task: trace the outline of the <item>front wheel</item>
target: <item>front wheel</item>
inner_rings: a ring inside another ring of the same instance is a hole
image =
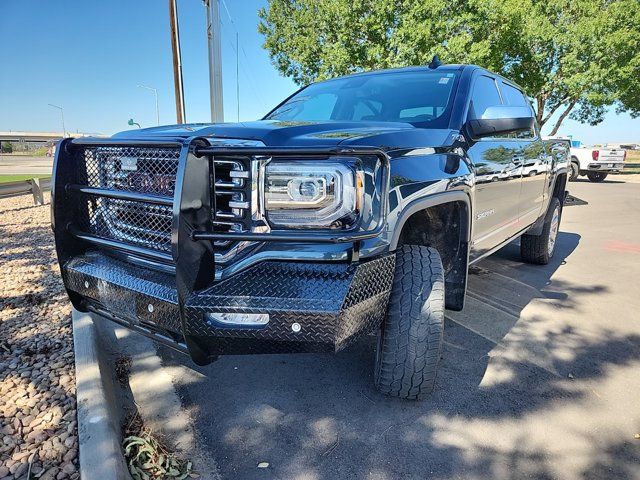
[[[595,183],[599,183],[605,180],[605,179],[608,175],[608,173],[602,172],[592,171],[594,172],[587,172],[587,177],[590,181]]]
[[[407,245],[400,248],[396,255],[395,275],[386,318],[379,333],[374,375],[376,388],[384,394],[405,399],[419,399],[433,390],[443,342],[444,318],[444,273],[441,259],[437,250],[429,247]]]
[[[554,254],[561,216],[562,211],[560,202],[557,198],[553,197],[549,206],[545,219],[542,231],[539,235],[533,235],[525,234],[521,236],[521,256],[524,261],[528,263],[544,265],[548,264]]]

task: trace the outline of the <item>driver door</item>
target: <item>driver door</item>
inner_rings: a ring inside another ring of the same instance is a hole
[[[475,141],[469,149],[468,153],[476,174],[474,221],[472,240],[471,259],[479,257],[503,243],[518,232],[519,202],[522,177],[523,159],[522,144],[512,134],[484,138]],[[495,78],[484,74],[476,76],[473,84],[467,119],[479,119],[488,107],[504,105]]]

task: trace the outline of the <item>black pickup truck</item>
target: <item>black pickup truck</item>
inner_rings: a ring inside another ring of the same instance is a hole
[[[442,344],[444,309],[463,309],[468,267],[519,236],[523,261],[545,265],[553,255],[565,194],[569,145],[562,141],[542,141],[529,100],[516,84],[477,66],[434,65],[362,73],[308,85],[285,100],[260,121],[234,124],[187,124],[124,132],[107,139],[63,139],[56,152],[52,197],[52,221],[62,277],[74,307],[116,322],[185,353],[197,364],[208,364],[220,355],[298,352],[336,352],[365,334],[376,334],[375,384],[382,393],[404,398],[419,398],[433,389]]]

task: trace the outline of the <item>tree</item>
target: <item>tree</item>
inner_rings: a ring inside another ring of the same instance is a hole
[[[545,125],[553,116],[556,120],[551,131],[552,136],[567,117],[593,125],[601,122],[608,107],[614,106],[617,112],[627,111],[634,117],[640,116],[640,2],[636,0],[270,0],[268,7],[259,11],[260,21],[258,29],[265,37],[264,45],[277,69],[300,84],[365,70],[427,64],[435,53],[446,63],[476,63],[517,82],[532,99],[539,124]]]

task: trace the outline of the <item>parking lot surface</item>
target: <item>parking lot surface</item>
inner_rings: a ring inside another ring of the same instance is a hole
[[[445,330],[445,346],[435,393],[425,401],[413,402],[386,398],[374,391],[372,378],[375,339],[369,338],[336,355],[228,356],[202,369],[164,348],[159,352],[172,374],[184,407],[190,414],[204,447],[215,457],[224,479],[331,479],[496,478],[501,479],[546,478],[640,478],[640,440],[634,439],[640,428],[640,184],[613,178],[599,185],[581,181],[569,184],[572,195],[584,201],[565,207],[554,261],[545,267],[520,263],[518,243],[512,244],[472,268],[465,311],[448,313]],[[257,468],[260,462],[268,462],[268,468]]]

